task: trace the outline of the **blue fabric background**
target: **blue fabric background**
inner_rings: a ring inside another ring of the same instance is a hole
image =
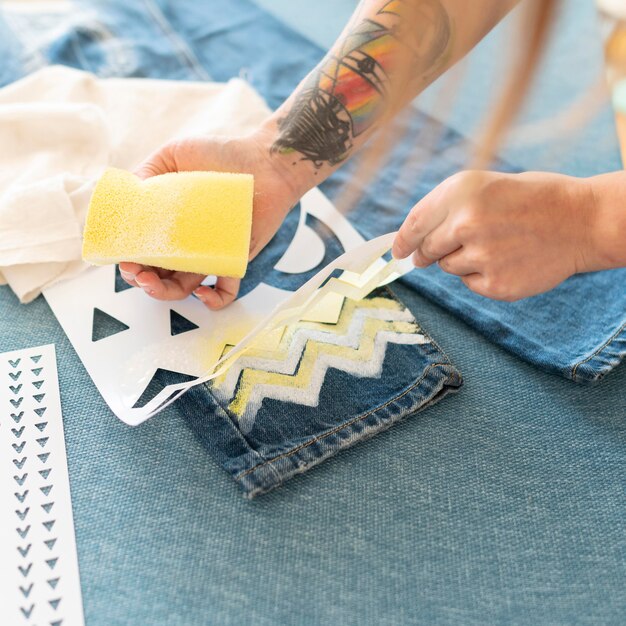
[[[24,308],[6,288],[0,289],[0,349],[7,350],[52,342],[57,345],[68,454],[87,625],[243,624],[622,624],[626,603],[623,581],[626,564],[626,488],[623,469],[626,462],[626,369],[622,367],[596,387],[579,387],[520,362],[414,291],[399,287],[397,292],[465,374],[463,392],[297,478],[278,491],[252,502],[242,500],[230,478],[211,460],[180,417],[176,405],[140,428],[128,429],[108,411],[43,298]],[[576,1],[569,23],[581,37],[590,29],[589,11]],[[337,0],[318,0],[319,25],[333,19]],[[552,78],[556,85],[579,70],[564,57]],[[587,160],[603,162],[599,143],[589,143]],[[290,18],[298,23],[299,2],[292,1]],[[580,166],[574,173],[586,175],[591,169]],[[306,32],[312,24],[300,21]]]

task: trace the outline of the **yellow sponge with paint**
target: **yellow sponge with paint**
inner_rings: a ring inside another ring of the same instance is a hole
[[[127,261],[173,270],[220,276],[243,277],[247,267],[251,229],[254,179],[252,175],[246,174],[207,172],[189,172],[169,173],[142,180],[126,171],[109,167],[98,181],[90,202],[83,238],[83,259],[97,266]]]

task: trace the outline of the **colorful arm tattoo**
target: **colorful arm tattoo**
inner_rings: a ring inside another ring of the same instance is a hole
[[[288,114],[278,122],[279,135],[271,151],[286,154],[296,152],[319,168],[324,164],[337,165],[349,155],[354,139],[372,127],[381,117],[403,85],[393,82],[404,82],[399,75],[402,64],[410,64],[410,70],[404,72],[404,77],[421,77],[433,68],[443,56],[450,41],[450,21],[439,0],[384,0],[373,16],[362,19],[357,15],[354,25],[345,36],[312,73],[299,92]],[[366,9],[372,4],[366,1],[361,8]]]

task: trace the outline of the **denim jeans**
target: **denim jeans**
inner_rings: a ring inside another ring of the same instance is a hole
[[[434,341],[422,329],[389,289],[378,290],[361,302],[345,301],[337,324],[302,322],[289,326],[276,349],[246,353],[231,369],[238,373],[197,388],[181,402],[181,411],[210,453],[232,475],[249,497],[268,491],[338,451],[368,437],[432,403],[461,385],[460,375]],[[193,42],[176,33],[201,22],[192,12],[177,11],[173,16],[151,1],[129,8],[121,2],[108,5],[102,21],[90,4],[65,18],[71,27],[46,50],[51,60],[77,64],[104,75],[125,72],[130,75],[161,74],[184,78],[207,78],[216,71],[205,72],[202,55],[227,57],[231,63],[241,62],[228,50],[241,47],[237,41],[242,31],[254,26],[247,5],[234,5],[219,15],[217,24],[207,23],[209,43],[215,30],[218,34],[216,46],[206,45],[195,51]],[[241,289],[241,297],[262,283],[294,292],[315,273],[315,269],[299,274],[282,273],[274,268],[292,240],[299,220],[298,211],[292,211],[278,234],[249,267]],[[307,224],[325,245],[324,265],[344,252],[342,244],[330,228],[318,219],[309,215]],[[142,397],[144,401],[162,385],[180,381],[180,373],[159,370]],[[271,69],[264,82],[276,83]],[[145,13],[143,20],[136,12],[139,6]],[[15,27],[20,17],[7,20]],[[223,38],[224,31],[234,33],[233,37]],[[249,48],[244,53],[257,58]],[[214,69],[225,71],[222,63]],[[249,74],[257,76],[255,66]]]
[[[10,62],[0,68],[0,84],[7,83],[43,63],[65,63],[103,75],[144,76],[221,81],[242,73],[274,108],[288,96],[305,73],[321,58],[323,51],[298,36],[246,0],[216,0],[210,4],[185,0],[175,3],[159,0],[130,3],[117,0],[105,3],[93,2],[76,4],[73,11],[65,15],[63,33],[50,41],[51,26],[58,32],[59,16],[35,20],[13,16],[0,26],[0,50]],[[530,363],[578,382],[596,381],[620,363],[626,351],[626,269],[575,276],[550,292],[515,303],[495,302],[472,293],[456,278],[435,267],[410,273],[403,282],[454,313],[495,342]],[[414,110],[407,131],[389,155],[388,163],[371,183],[350,219],[367,238],[397,229],[411,206],[440,182],[467,164],[470,145],[459,133]],[[358,165],[358,157],[340,170],[320,187],[333,198]],[[499,160],[493,167],[507,172],[515,169]],[[265,54],[271,48],[276,54]]]
[[[128,429],[108,411],[43,298],[21,307],[7,288],[0,288],[0,350],[54,342],[57,349],[71,485],[86,621],[91,626],[245,624],[447,625],[452,624],[621,624],[626,608],[623,580],[626,549],[623,467],[626,462],[624,429],[626,369],[621,368],[600,386],[579,388],[515,359],[413,289],[400,285],[393,287],[426,329],[439,339],[466,376],[464,391],[361,445],[352,448],[252,503],[234,496],[232,481],[215,465],[184,423],[178,402],[140,428]],[[274,29],[306,51],[311,45],[262,13],[251,12],[261,31]],[[580,11],[574,39],[585,38],[588,12]],[[336,0],[318,3],[332,16]],[[0,71],[5,71],[13,57],[4,56]],[[565,65],[561,71],[575,73],[576,68]]]

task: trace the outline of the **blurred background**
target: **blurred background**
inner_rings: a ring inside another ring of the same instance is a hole
[[[613,105],[617,115],[623,162],[626,162],[626,2],[622,0],[597,0],[597,7],[592,0],[568,0],[562,4],[551,47],[546,55],[542,72],[535,84],[535,89],[521,120],[522,124],[544,121],[567,111],[569,106],[585,97],[585,92],[598,88],[598,72],[601,60],[598,55],[602,41]],[[470,137],[476,137],[487,106],[497,94],[502,82],[497,79],[513,59],[506,51],[518,16],[514,13],[483,40],[455,71],[452,79],[442,78],[418,98],[417,106],[434,117],[456,128]],[[357,0],[318,0],[313,3],[302,0],[254,0],[258,4],[287,22],[295,29],[326,49],[332,44],[357,4]],[[545,135],[529,153],[527,146],[517,148],[510,144],[502,156],[517,165],[550,170],[558,169],[554,162],[561,163],[564,172],[571,171],[572,161],[580,159],[580,155],[567,154],[574,146],[597,141],[601,123],[597,118],[587,130],[579,129],[582,136],[566,138]],[[598,41],[580,37],[580,32],[589,33],[589,22],[597,22]],[[589,162],[590,175],[598,170]],[[453,100],[443,92],[454,90]],[[449,104],[441,111],[442,100]]]

